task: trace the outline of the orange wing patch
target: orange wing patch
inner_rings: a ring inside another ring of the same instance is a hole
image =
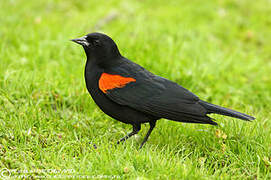
[[[99,87],[102,92],[106,93],[106,91],[112,89],[117,88],[121,88],[125,86],[127,84],[131,82],[135,82],[136,80],[136,79],[129,77],[123,77],[119,75],[115,75],[104,73],[103,72],[99,80]]]

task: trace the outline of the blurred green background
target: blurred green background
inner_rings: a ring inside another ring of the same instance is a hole
[[[95,176],[100,175],[117,176],[121,178],[158,179],[271,179],[271,125],[270,121],[271,97],[271,0],[216,0],[206,1],[194,0],[186,1],[166,0],[102,1],[60,0],[0,0],[0,7],[0,169],[33,169],[72,169],[73,173],[64,173],[60,175],[84,175]],[[212,115],[220,125],[216,127],[205,125],[182,124],[165,120],[160,120],[145,147],[139,151],[139,145],[148,129],[144,125],[138,136],[132,138],[122,145],[116,146],[116,141],[130,131],[131,127],[116,121],[105,115],[98,109],[86,91],[83,75],[86,56],[81,48],[68,40],[95,31],[106,33],[114,39],[123,55],[158,75],[165,77],[182,85],[205,100],[255,116],[256,120],[250,123],[231,118]],[[50,178],[57,173],[50,172],[27,174],[34,178],[39,174]],[[92,146],[96,143],[97,149]]]

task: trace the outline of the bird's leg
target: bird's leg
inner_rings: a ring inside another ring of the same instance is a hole
[[[152,121],[148,124],[150,124],[150,128],[147,133],[146,136],[145,136],[143,141],[141,145],[140,146],[140,150],[142,148],[145,143],[148,139],[150,135],[156,124],[156,121]]]
[[[124,137],[120,139],[117,143],[118,144],[121,142],[126,140],[132,136],[136,134],[140,131],[141,127],[141,125],[139,124],[134,124],[133,127],[133,131],[128,134]]]

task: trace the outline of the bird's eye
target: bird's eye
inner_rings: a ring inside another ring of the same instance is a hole
[[[97,40],[93,40],[93,45],[96,45],[94,46],[99,45],[100,41],[96,39]]]

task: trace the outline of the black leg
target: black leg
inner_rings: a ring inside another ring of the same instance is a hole
[[[153,121],[148,124],[150,124],[150,128],[147,133],[146,136],[145,136],[143,141],[141,145],[140,146],[140,150],[142,148],[145,143],[148,139],[150,135],[156,124],[156,121]]]
[[[118,144],[121,142],[126,140],[132,136],[136,134],[140,131],[141,127],[141,125],[140,124],[137,124],[133,125],[133,131],[128,134],[124,137],[120,139],[117,143]]]

